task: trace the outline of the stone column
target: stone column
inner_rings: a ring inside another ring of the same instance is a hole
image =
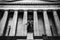
[[[11,28],[9,36],[15,36],[16,24],[17,23],[18,11],[14,11],[13,20],[12,18]]]
[[[23,20],[23,36],[27,36],[27,24],[26,26],[27,20],[27,11],[24,11]]]
[[[53,11],[53,14],[56,26],[58,33],[59,37],[60,35],[60,22],[56,11]]]
[[[45,26],[46,34],[48,36],[52,36],[50,26],[48,17],[47,12],[48,11],[43,11],[44,22]]]
[[[37,11],[34,11],[34,28],[33,26],[34,30],[34,36],[39,36],[39,32],[38,21],[37,15]]]
[[[7,19],[8,15],[8,11],[5,11],[2,19],[0,22],[0,36],[2,36],[5,26]]]

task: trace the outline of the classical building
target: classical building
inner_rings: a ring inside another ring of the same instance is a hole
[[[3,39],[6,40],[56,40],[59,38],[56,38],[60,36],[60,1],[55,0],[57,1],[52,0],[54,1],[49,0],[51,1],[49,1],[45,0],[47,1],[43,0],[20,0],[14,1],[15,0],[11,1],[1,1],[0,4],[0,39],[3,40]]]

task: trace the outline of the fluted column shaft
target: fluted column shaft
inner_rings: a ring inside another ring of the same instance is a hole
[[[59,18],[56,11],[53,11],[53,14],[56,26],[58,33],[59,36],[60,34],[60,23]]]
[[[34,36],[39,36],[39,32],[38,21],[37,15],[37,11],[34,11]]]
[[[45,26],[46,34],[48,36],[52,36],[50,26],[48,17],[47,12],[48,11],[43,11],[44,22]]]
[[[15,36],[16,24],[17,23],[18,11],[14,11],[13,20],[12,18],[11,28],[9,36]]]
[[[7,19],[8,15],[8,11],[5,11],[2,19],[0,22],[0,37],[2,35],[4,30]]]
[[[27,20],[27,11],[24,11],[23,20],[23,35],[26,36],[27,34],[27,24],[26,26]]]

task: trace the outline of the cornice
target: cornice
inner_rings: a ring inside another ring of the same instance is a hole
[[[14,2],[0,2],[0,5],[60,5],[60,2],[54,2],[42,1],[16,1]]]

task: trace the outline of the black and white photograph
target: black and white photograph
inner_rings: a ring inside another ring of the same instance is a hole
[[[0,0],[0,40],[60,40],[60,0]]]

